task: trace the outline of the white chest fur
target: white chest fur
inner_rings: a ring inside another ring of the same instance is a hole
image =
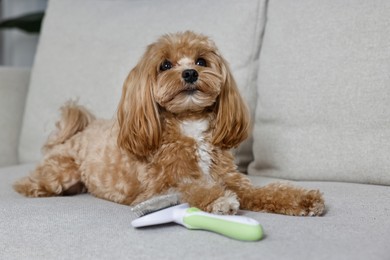
[[[183,135],[193,138],[197,144],[197,151],[198,161],[199,167],[203,173],[203,174],[208,175],[210,174],[209,169],[210,171],[211,159],[211,150],[210,145],[206,142],[205,137],[205,132],[209,128],[209,124],[207,120],[189,120],[187,121],[183,121],[181,125],[181,130]]]

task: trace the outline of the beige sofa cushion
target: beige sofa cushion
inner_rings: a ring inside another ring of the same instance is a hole
[[[42,198],[35,199],[23,197],[12,189],[12,183],[34,169],[34,164],[5,168],[0,168],[0,259],[23,259],[30,260],[53,259],[69,259],[172,260],[182,259],[189,260],[240,260],[305,260],[309,259],[320,260],[387,260],[389,256],[390,226],[389,210],[390,206],[390,189],[384,186],[343,183],[313,182],[298,182],[300,186],[312,189],[319,189],[324,192],[327,204],[327,214],[323,217],[295,217],[257,212],[241,211],[240,214],[253,218],[263,226],[265,234],[264,240],[253,242],[244,242],[231,239],[212,232],[197,230],[189,230],[178,224],[160,225],[137,230],[130,225],[134,217],[130,207],[100,199],[87,194],[74,196]],[[249,176],[255,185],[262,185],[269,181],[257,176]]]
[[[209,35],[215,41],[230,64],[244,97],[250,105],[252,114],[254,113],[257,58],[264,21],[265,0],[249,0],[243,1],[227,0],[222,3],[216,0],[192,0],[186,1],[174,0],[160,1],[156,0],[144,1],[119,0],[115,1],[91,0],[58,0],[50,2],[45,20],[32,75],[20,145],[20,162],[37,161],[40,157],[40,148],[51,130],[58,115],[58,108],[70,98],[79,98],[79,102],[85,105],[100,117],[110,118],[115,116],[123,82],[127,74],[136,63],[148,44],[156,40],[160,35],[172,32],[191,30]],[[243,166],[252,160],[251,150],[252,142],[248,141],[239,152],[237,157]]]
[[[18,163],[18,144],[24,109],[30,75],[30,70],[26,68],[22,68],[0,67],[0,143],[0,166],[13,165]]]
[[[328,1],[312,0],[294,1],[292,0],[270,1],[268,6],[267,21],[260,58],[256,123],[254,133],[254,151],[255,161],[250,165],[249,174],[288,179],[303,180],[347,181],[390,185],[390,11],[390,2],[385,0]]]

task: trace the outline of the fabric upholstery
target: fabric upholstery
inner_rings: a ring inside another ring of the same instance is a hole
[[[254,132],[254,160],[249,169],[250,174],[286,179],[305,180],[341,181],[390,185],[390,60],[390,2],[383,0],[366,1],[362,0],[346,1],[331,1],[311,0],[297,1],[282,0],[268,2],[267,21],[260,57],[257,105]]]
[[[24,110],[27,93],[30,74],[30,70],[27,68],[22,68],[0,67],[0,143],[0,166],[13,165],[18,163],[18,153],[17,155],[20,130],[21,129]]]
[[[130,224],[133,218],[129,207],[106,201],[87,195],[80,195],[68,197],[40,198],[25,198],[13,191],[11,187],[13,182],[34,168],[32,164],[0,169],[0,259],[199,259],[199,255],[203,259],[319,259],[360,259],[381,260],[388,259],[389,254],[388,243],[390,239],[390,189],[384,186],[323,182],[298,182],[299,185],[310,188],[319,188],[323,191],[327,204],[327,214],[322,217],[291,217],[273,214],[246,212],[241,213],[257,220],[264,226],[265,238],[257,242],[244,242],[233,240],[207,231],[191,231],[179,225],[171,224],[141,229],[133,229]],[[252,177],[253,182],[259,186],[267,183],[260,177]]]

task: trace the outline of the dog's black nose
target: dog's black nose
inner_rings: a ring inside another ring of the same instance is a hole
[[[195,83],[193,82],[197,81],[198,77],[198,72],[196,70],[192,69],[187,69],[182,72],[182,77],[186,83]]]

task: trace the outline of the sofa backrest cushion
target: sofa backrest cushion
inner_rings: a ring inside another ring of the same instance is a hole
[[[286,179],[344,181],[390,185],[390,9],[390,1],[382,0],[366,1],[362,0],[346,1],[303,0],[299,1],[284,0],[272,1],[268,2],[267,21],[260,55],[257,110],[254,131],[254,161],[249,168],[250,174]]]
[[[154,42],[160,35],[179,31],[192,30],[209,36],[215,41],[221,52],[230,63],[234,75],[244,97],[248,101],[253,116],[256,99],[256,73],[258,61],[258,55],[265,15],[265,0],[249,0],[243,1],[227,0],[222,2],[217,0],[164,0],[135,1],[121,0],[114,1],[92,0],[56,0],[49,3],[33,68],[20,143],[19,152],[21,162],[37,161],[40,157],[40,148],[53,128],[58,115],[58,108],[69,99],[79,98],[79,103],[89,108],[99,117],[111,118],[115,116],[124,80],[130,70],[137,62],[149,43]],[[238,150],[237,158],[242,167],[252,160],[252,143],[251,139]]]

